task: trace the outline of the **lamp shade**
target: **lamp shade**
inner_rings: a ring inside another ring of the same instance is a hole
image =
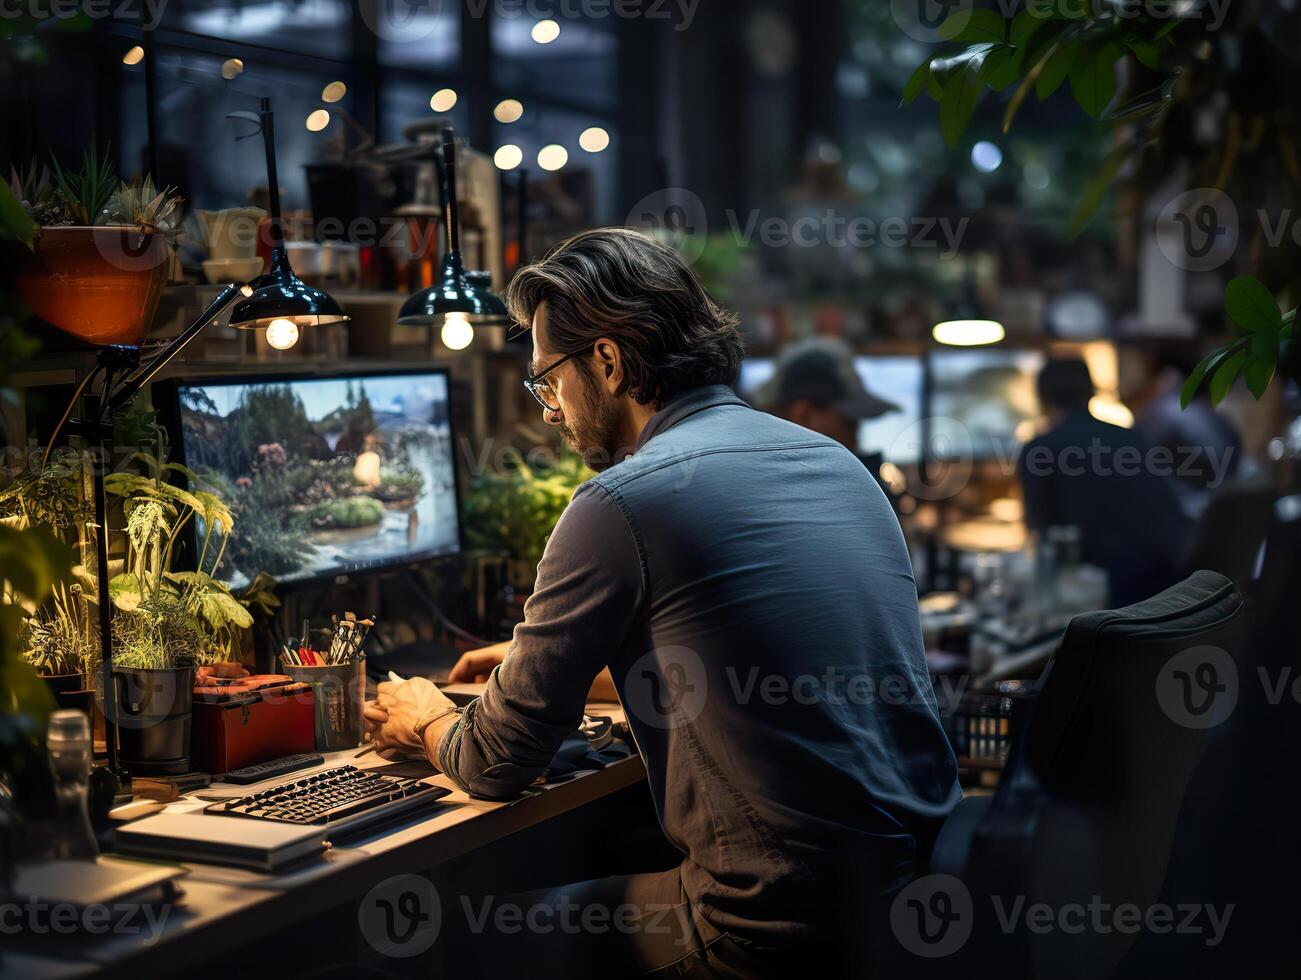
[[[427,288],[414,293],[404,302],[399,314],[398,323],[406,325],[441,325],[449,312],[463,314],[472,324],[483,325],[506,323],[510,319],[504,302],[488,288],[489,273],[462,270],[457,262],[450,256],[445,260],[439,281]]]
[[[299,326],[314,326],[347,321],[349,318],[329,294],[307,284],[297,277],[290,265],[284,247],[279,245],[273,252],[270,272],[250,282],[251,294],[242,299],[233,307],[230,318],[230,326],[247,329],[267,328],[274,320],[288,320]]]

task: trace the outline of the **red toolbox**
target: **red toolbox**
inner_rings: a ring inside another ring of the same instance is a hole
[[[254,675],[228,684],[196,687],[194,696],[191,758],[194,769],[213,774],[220,774],[288,755],[315,752],[313,693],[309,684],[296,682],[284,675]]]

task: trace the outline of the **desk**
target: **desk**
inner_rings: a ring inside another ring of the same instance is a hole
[[[8,953],[0,964],[3,977],[76,977],[107,969],[111,974],[141,977],[193,974],[216,957],[230,957],[234,945],[249,945],[281,932],[289,942],[301,942],[304,934],[289,932],[351,901],[358,901],[375,885],[397,874],[426,872],[572,811],[597,804],[646,779],[640,756],[633,755],[594,772],[505,803],[470,798],[439,773],[427,781],[452,789],[436,813],[350,840],[300,868],[274,875],[204,864],[186,864],[191,873],[183,879],[184,905],[169,915],[157,942],[148,946],[141,936],[107,937],[77,954],[78,960]],[[355,760],[357,749],[328,754],[326,765],[386,766],[373,752]],[[607,705],[592,705],[589,712],[622,718],[622,711]],[[171,806],[191,809],[203,804],[188,797]],[[214,782],[212,792],[236,789]],[[274,781],[300,777],[315,770],[306,770]]]

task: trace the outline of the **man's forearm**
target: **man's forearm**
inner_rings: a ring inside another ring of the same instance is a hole
[[[457,722],[461,716],[457,712],[442,718],[438,719],[427,726],[421,735],[421,739],[425,757],[436,770],[441,771],[439,763],[439,750],[443,737]]]

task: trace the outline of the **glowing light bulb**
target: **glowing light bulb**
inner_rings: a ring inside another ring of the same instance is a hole
[[[278,318],[271,321],[266,330],[266,338],[268,345],[277,350],[286,350],[292,348],[297,342],[299,338],[299,330],[294,321],[286,318]]]
[[[474,331],[465,313],[454,312],[446,314],[440,334],[443,345],[451,350],[462,350],[469,346],[473,339]]]
[[[500,102],[494,109],[494,116],[498,122],[505,124],[513,123],[519,120],[524,112],[524,107],[520,101],[513,99],[507,99]]]
[[[537,155],[537,164],[545,171],[557,171],[563,168],[568,160],[568,152],[563,146],[556,144],[550,144],[542,148]]]
[[[432,110],[436,112],[443,113],[449,111],[454,107],[458,100],[458,96],[455,90],[449,88],[445,88],[437,91],[431,98],[430,105]]]
[[[940,322],[933,327],[933,338],[941,344],[956,346],[978,346],[996,343],[1004,339],[1005,333],[1003,325],[996,321],[984,319],[964,319]]]
[[[315,132],[319,132],[323,130],[329,125],[330,119],[330,115],[328,111],[324,109],[317,109],[310,113],[306,120],[306,128],[310,131]]]
[[[220,71],[222,78],[226,80],[232,80],[242,73],[244,69],[244,64],[241,59],[235,58],[230,58],[223,62]]]
[[[505,144],[497,149],[494,155],[494,162],[498,169],[506,171],[511,170],[518,166],[523,160],[522,150],[515,144]]]
[[[144,51],[142,47],[137,45],[130,48],[124,55],[122,59],[123,65],[132,66],[139,64],[144,58]]]
[[[589,153],[597,153],[606,149],[610,143],[610,137],[607,131],[600,127],[592,127],[583,131],[579,138],[580,147]]]
[[[532,29],[531,34],[533,40],[539,44],[549,44],[558,38],[560,34],[560,26],[555,20],[545,19],[537,22]]]
[[[341,100],[345,95],[347,91],[346,83],[339,81],[334,81],[327,84],[323,89],[321,95],[321,101],[329,103],[335,103]]]

